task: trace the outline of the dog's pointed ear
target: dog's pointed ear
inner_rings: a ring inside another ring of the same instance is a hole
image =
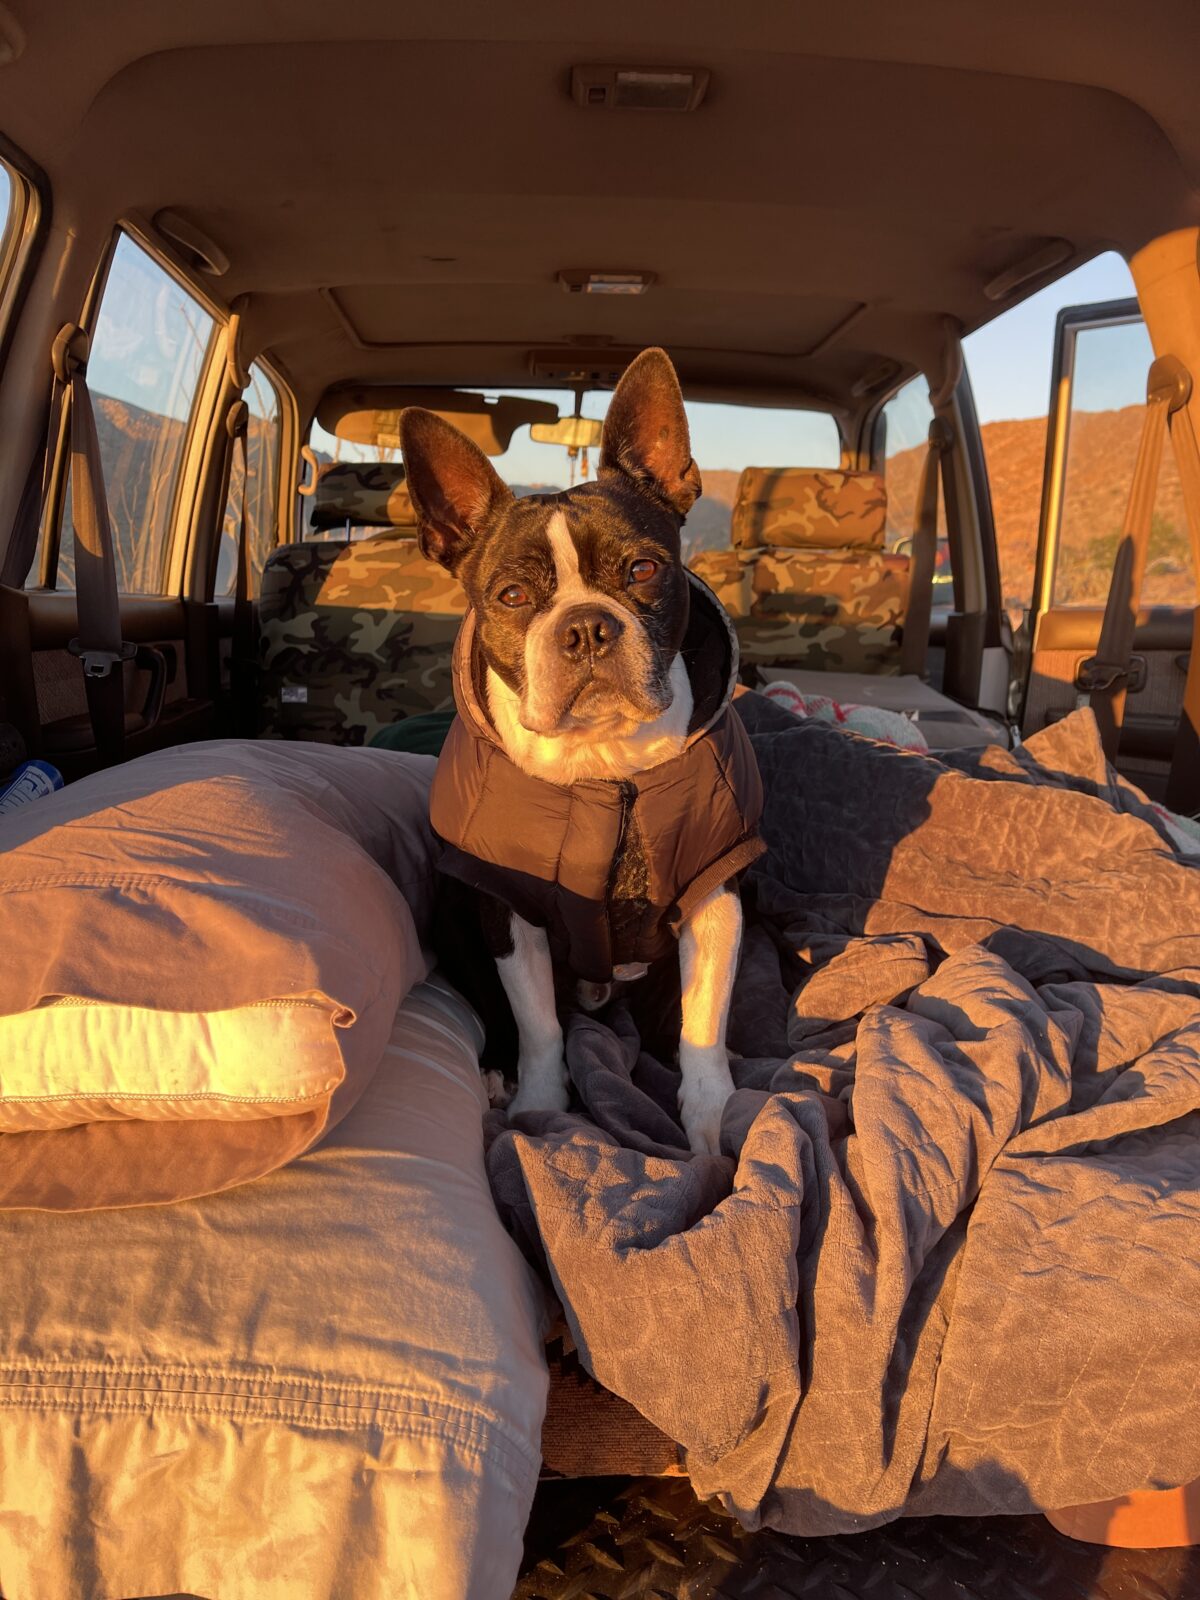
[[[443,418],[423,408],[407,407],[399,418],[399,435],[407,485],[417,519],[421,551],[454,573],[476,540],[515,497],[477,446]]]
[[[667,503],[684,517],[702,491],[700,472],[692,458],[688,425],[678,378],[667,354],[658,347],[643,350],[626,369],[614,392],[605,420],[599,468],[620,472]]]

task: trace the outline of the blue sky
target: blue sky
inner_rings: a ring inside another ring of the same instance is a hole
[[[1050,385],[1055,323],[1058,311],[1065,306],[1135,297],[1135,287],[1125,259],[1110,252],[1093,260],[994,320],[964,340],[964,352],[980,422],[1011,420],[1046,415]],[[1107,396],[1102,388],[1093,389],[1087,409],[1105,409],[1130,403],[1124,389],[1113,388]],[[1147,369],[1152,358],[1148,352],[1144,365]]]

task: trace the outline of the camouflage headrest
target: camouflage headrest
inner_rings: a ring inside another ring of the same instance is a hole
[[[405,482],[404,467],[397,463],[361,463],[341,462],[321,467],[314,495],[311,524],[313,530],[325,530],[347,526],[395,528],[400,536],[416,536],[416,518]]]
[[[886,519],[886,488],[880,474],[826,469],[747,467],[741,474],[731,522],[732,545],[742,548],[883,548]]]

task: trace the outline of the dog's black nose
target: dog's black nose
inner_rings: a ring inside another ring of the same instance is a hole
[[[624,631],[624,624],[611,611],[592,605],[579,605],[565,613],[558,624],[557,641],[562,655],[571,662],[602,658],[620,639]]]

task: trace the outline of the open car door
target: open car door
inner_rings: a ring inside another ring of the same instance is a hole
[[[1091,676],[1142,436],[1147,378],[1155,353],[1135,299],[1062,309],[1057,321],[1033,607],[1029,623],[1030,650],[1021,716],[1022,736],[1034,733],[1088,701]],[[1117,762],[1120,769],[1156,799],[1165,794],[1183,704],[1197,597],[1195,564],[1175,458],[1168,441],[1162,453],[1133,642]]]

